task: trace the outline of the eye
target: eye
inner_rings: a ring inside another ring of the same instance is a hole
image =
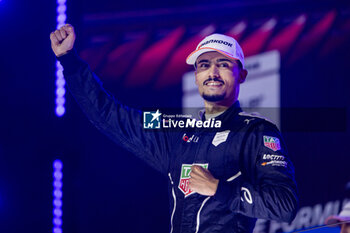
[[[198,67],[202,69],[207,68],[209,67],[209,63],[200,63]]]
[[[224,62],[223,63],[219,63],[218,66],[219,67],[225,68],[229,68],[230,67],[228,63]]]

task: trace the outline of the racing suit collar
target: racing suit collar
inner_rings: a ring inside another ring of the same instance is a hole
[[[226,118],[227,120],[227,116],[231,116],[233,114],[239,114],[237,113],[242,112],[239,101],[238,100],[233,104],[228,108],[228,109],[218,116],[214,118],[217,119],[224,120]],[[200,117],[203,121],[206,120],[205,117],[205,109],[203,109],[199,111],[199,115]]]
[[[238,115],[238,113],[242,112],[239,101],[238,100],[233,104],[225,111],[221,114],[219,116],[215,117],[215,120],[220,120],[222,123],[220,130],[225,129],[227,129],[232,123],[232,117],[234,117]],[[201,119],[203,121],[207,120],[205,118],[205,110],[201,110],[199,113]],[[198,131],[202,131],[206,129],[202,129]]]

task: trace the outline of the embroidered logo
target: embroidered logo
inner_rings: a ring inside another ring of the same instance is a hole
[[[192,165],[197,165],[202,167],[206,169],[208,169],[208,164],[182,164],[181,171],[180,179],[178,188],[185,194],[185,197],[195,193],[195,192],[190,189],[189,186],[189,182],[191,170]]]
[[[241,200],[242,202],[246,201],[247,203],[252,204],[253,202],[253,200],[250,192],[247,188],[243,187],[241,187]]]
[[[255,120],[255,118],[250,118],[252,119],[245,119],[244,122],[248,124],[247,125],[251,122],[249,121]]]
[[[188,143],[192,142],[192,141],[196,143],[198,142],[199,138],[198,136],[193,135],[190,137],[186,135],[186,134],[185,132],[182,138],[183,140],[184,141]]]
[[[212,139],[212,144],[215,146],[217,146],[223,142],[225,142],[226,141],[228,136],[230,132],[229,130],[225,130],[227,131],[217,132],[215,135],[213,141]]]
[[[260,165],[264,166],[268,166],[269,165],[274,166],[278,166],[287,167],[288,163],[285,161],[278,161],[272,160],[274,161],[264,162]]]
[[[264,146],[274,151],[281,150],[280,140],[278,138],[274,137],[267,136],[263,136]]]
[[[263,157],[264,160],[285,160],[285,157],[282,155],[266,154],[264,154]]]

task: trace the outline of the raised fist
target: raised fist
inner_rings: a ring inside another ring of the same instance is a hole
[[[72,50],[74,45],[75,39],[76,38],[73,26],[66,24],[59,29],[55,31],[50,34],[51,46],[53,51],[57,57],[59,57],[67,53],[71,50]]]

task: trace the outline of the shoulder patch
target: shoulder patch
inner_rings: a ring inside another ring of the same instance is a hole
[[[281,150],[281,145],[280,140],[276,137],[268,136],[264,135],[263,138],[264,146],[274,151]]]

